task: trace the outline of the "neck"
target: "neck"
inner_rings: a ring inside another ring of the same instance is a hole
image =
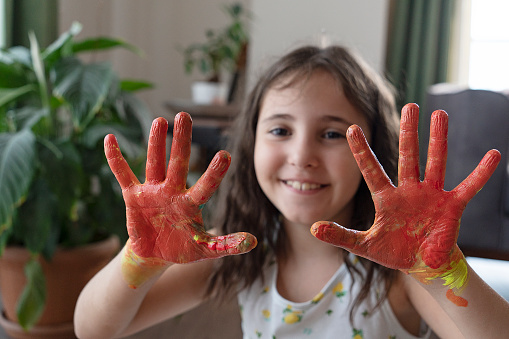
[[[278,292],[284,298],[296,302],[302,302],[311,300],[325,285],[343,263],[343,258],[341,254],[341,249],[321,241],[312,236],[309,230],[310,226],[295,224],[285,221],[283,225],[286,234],[285,243],[286,241],[285,253],[279,254],[277,260],[278,264],[277,287]],[[295,285],[295,281],[299,281],[299,284]]]
[[[307,262],[321,262],[328,261],[340,263],[343,261],[337,261],[341,256],[338,254],[343,250],[339,248],[319,240],[312,235],[309,229],[312,225],[304,225],[292,223],[286,219],[283,223],[286,235],[286,252],[284,253],[282,258],[278,258],[278,261],[284,263],[291,263],[291,262],[303,264]]]

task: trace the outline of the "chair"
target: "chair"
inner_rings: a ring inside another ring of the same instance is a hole
[[[437,109],[444,109],[449,115],[449,130],[447,167],[445,179],[445,189],[450,190],[457,186],[477,165],[487,151],[494,148],[499,150],[502,155],[501,161],[493,175],[481,191],[471,200],[464,212],[461,222],[461,226],[458,243],[465,255],[495,259],[509,260],[509,184],[508,180],[509,122],[509,96],[502,93],[484,90],[462,89],[446,84],[439,84],[430,87],[421,119],[420,141],[421,167],[424,169],[429,137],[429,123],[432,112]]]

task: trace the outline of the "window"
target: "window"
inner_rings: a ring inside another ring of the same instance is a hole
[[[6,45],[6,12],[6,8],[3,0],[0,0],[0,48],[4,48]]]
[[[470,21],[470,35],[469,39],[470,43],[468,69],[468,86],[472,88],[481,89],[498,90],[509,90],[509,1],[505,0],[471,0]]]

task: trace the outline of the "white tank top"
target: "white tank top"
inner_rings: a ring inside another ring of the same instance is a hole
[[[351,287],[352,278],[345,265],[342,265],[321,291],[310,301],[299,303],[289,301],[280,296],[276,288],[277,264],[273,263],[267,266],[265,270],[265,285],[258,279],[250,288],[242,290],[237,296],[242,316],[242,327],[244,339],[320,338],[377,339],[381,338],[400,339],[429,338],[431,330],[424,328],[421,337],[416,337],[410,334],[400,325],[393,312],[387,299],[375,311],[371,312],[380,294],[381,286],[373,286],[369,295],[360,305],[354,315],[353,327],[350,321],[350,312],[351,304],[360,289],[360,280],[359,276]],[[364,275],[365,269],[358,260],[353,258],[355,265]]]

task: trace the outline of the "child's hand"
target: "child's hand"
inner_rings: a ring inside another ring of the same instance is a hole
[[[117,141],[112,134],[105,137],[105,153],[110,167],[121,186],[126,206],[127,224],[129,238],[125,251],[122,267],[125,278],[131,287],[137,287],[150,277],[164,269],[172,263],[186,263],[248,252],[257,245],[256,238],[248,233],[237,233],[224,236],[213,236],[204,230],[201,209],[218,187],[230,164],[230,155],[224,151],[218,152],[204,174],[193,187],[186,189],[186,182],[191,146],[192,122],[188,113],[180,113],[175,117],[174,133],[168,170],[165,170],[166,156],[166,139],[168,124],[162,117],[154,120],[149,139],[146,169],[146,180],[144,184],[140,184],[121,154]]]
[[[400,147],[398,173],[398,187],[394,187],[375,157],[365,139],[359,126],[351,126],[347,134],[348,142],[372,195],[376,211],[374,225],[367,231],[356,231],[342,227],[331,222],[316,222],[310,230],[317,238],[335,245],[385,266],[408,273],[424,283],[440,278],[444,280],[444,285],[449,286],[448,297],[454,302],[455,296],[451,294],[453,288],[457,296],[467,279],[467,269],[464,257],[456,244],[462,212],[472,197],[482,188],[494,171],[500,159],[500,153],[495,150],[489,151],[470,175],[452,191],[443,191],[447,153],[447,135],[448,115],[443,111],[435,111],[432,115],[427,165],[424,180],[420,182],[418,142],[418,105],[410,104],[403,107],[400,130]]]

